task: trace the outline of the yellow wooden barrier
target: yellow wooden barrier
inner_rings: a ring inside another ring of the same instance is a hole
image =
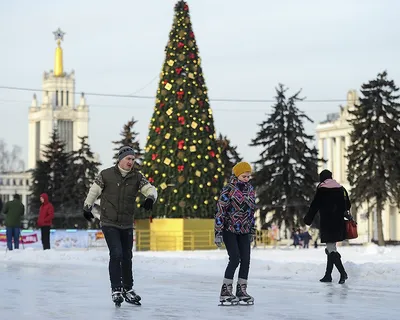
[[[178,231],[171,231],[157,232],[146,230],[136,230],[136,251],[171,251],[194,250],[204,250],[215,249],[216,247],[214,243],[214,231],[207,230],[185,231],[183,235]]]
[[[216,249],[214,242],[214,219],[153,219],[151,223],[149,220],[139,220],[135,221],[136,237],[136,251],[172,251],[195,250],[205,250]],[[266,246],[272,244],[272,240],[268,230],[257,231],[256,246]]]

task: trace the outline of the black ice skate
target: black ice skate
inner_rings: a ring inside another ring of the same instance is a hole
[[[236,295],[240,302],[244,302],[248,304],[249,305],[253,305],[254,303],[254,298],[247,293],[247,280],[238,278],[238,281],[236,291]]]
[[[233,280],[228,279],[224,279],[224,282],[221,288],[220,297],[220,306],[223,305],[237,305],[239,301],[239,299],[232,293],[233,289]]]
[[[120,307],[123,301],[124,301],[124,297],[122,295],[122,288],[113,288],[112,291],[112,300],[115,304],[116,307]]]
[[[127,303],[138,305],[141,305],[140,301],[141,299],[141,297],[135,293],[136,292],[132,289],[130,289],[128,290],[124,289],[123,293],[123,297]]]

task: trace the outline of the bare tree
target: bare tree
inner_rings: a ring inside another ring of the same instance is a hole
[[[25,169],[25,165],[23,160],[21,158],[21,154],[22,150],[21,147],[15,145],[13,146],[11,151],[9,151],[7,145],[4,141],[5,140],[0,139],[0,172],[11,172],[22,171]]]

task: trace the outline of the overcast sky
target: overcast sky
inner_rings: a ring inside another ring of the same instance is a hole
[[[257,99],[272,99],[279,82],[289,87],[291,93],[301,89],[304,96],[310,99],[345,99],[348,89],[356,89],[385,69],[400,86],[400,18],[400,2],[387,0],[288,1],[250,0],[189,0],[190,13],[210,98]],[[76,70],[76,92],[155,95],[164,58],[164,50],[172,24],[175,0],[144,0],[109,1],[101,0],[67,1],[16,0],[0,2],[0,86],[10,86],[41,89],[43,72],[53,69],[56,44],[52,32],[59,27],[66,32],[62,46],[64,51],[64,71]],[[112,140],[117,140],[122,127],[133,115],[138,121],[136,129],[140,134],[141,147],[144,147],[154,103],[154,99],[108,98],[87,95],[90,111],[89,138],[93,151],[99,154],[103,167],[112,165]],[[271,110],[271,103],[254,103],[212,102],[216,129],[230,138],[246,161],[256,161],[260,150],[247,146],[258,130],[258,125]],[[33,92],[0,90],[0,136],[10,147],[15,144],[23,147],[23,157],[27,164],[28,144],[28,110]],[[339,110],[339,102],[321,103],[303,102],[298,106],[316,122],[305,125],[309,133],[315,134],[315,126],[329,114]],[[43,96],[38,92],[40,103]]]

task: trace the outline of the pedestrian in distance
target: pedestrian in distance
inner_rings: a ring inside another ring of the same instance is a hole
[[[350,220],[354,219],[347,213],[350,209],[351,205],[347,190],[332,178],[332,173],[328,170],[324,170],[319,174],[320,182],[313,200],[309,208],[308,212],[304,218],[305,225],[311,225],[318,210],[320,214],[320,231],[321,243],[326,243],[326,247],[325,251],[327,258],[327,262],[325,276],[319,281],[324,282],[332,282],[332,276],[333,266],[336,266],[340,274],[339,284],[344,284],[348,277],[341,260],[341,256],[337,249],[336,243],[346,239],[345,217]]]
[[[253,187],[249,182],[252,169],[249,163],[245,162],[239,162],[233,168],[233,174],[228,182],[223,188],[217,202],[217,210],[215,216],[215,244],[220,248],[224,242],[229,258],[229,262],[226,268],[220,294],[220,300],[221,304],[228,303],[233,304],[237,304],[242,301],[252,305],[255,299],[247,293],[247,286],[250,263],[250,258],[251,244],[255,238],[255,221],[254,217],[255,207],[255,192]],[[235,272],[239,265],[240,265],[236,289],[236,294],[233,294],[233,280]]]
[[[20,199],[20,195],[14,193],[13,200],[6,202],[3,212],[6,216],[5,220],[7,245],[8,250],[13,250],[13,242],[15,249],[19,249],[19,244],[21,223],[21,219],[25,212],[25,208]]]
[[[52,204],[49,200],[48,194],[43,192],[40,196],[41,205],[39,210],[39,214],[37,222],[37,226],[41,229],[41,238],[43,250],[49,250],[51,246],[50,245],[50,231],[51,227],[54,217],[54,208]]]

